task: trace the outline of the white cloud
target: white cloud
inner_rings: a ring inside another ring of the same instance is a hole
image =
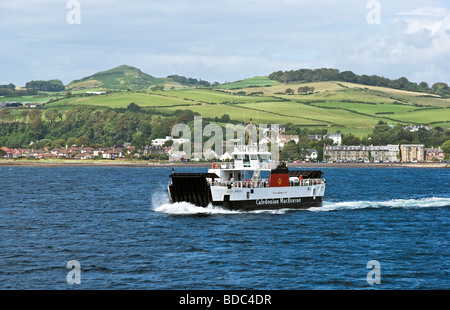
[[[221,82],[270,73],[279,70],[291,70],[301,68],[335,67],[341,70],[351,70],[359,74],[377,74],[392,78],[404,76],[411,80],[433,82],[437,80],[450,81],[450,65],[447,59],[450,54],[450,8],[438,0],[430,0],[425,8],[420,0],[381,1],[382,25],[367,25],[367,0],[329,0],[315,1],[293,0],[174,0],[169,3],[164,0],[139,1],[101,0],[92,1],[81,0],[81,25],[67,25],[65,0],[24,0],[20,1],[3,1],[0,5],[0,58],[0,84],[12,82],[19,85],[33,79],[61,78],[65,84],[87,72],[92,73],[123,64],[133,65],[152,75],[159,76],[177,74]]]
[[[380,75],[392,78],[406,77],[410,80],[417,82],[426,81],[430,83],[449,80],[450,64],[448,60],[450,53],[450,11],[445,8],[438,8],[424,7],[410,11],[398,13],[391,22],[383,24],[373,30],[361,31],[359,37],[353,37],[343,41],[341,47],[336,49],[337,66],[350,68],[359,73]],[[329,53],[325,57],[330,58]]]

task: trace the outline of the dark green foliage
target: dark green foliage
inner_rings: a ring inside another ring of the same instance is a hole
[[[39,81],[31,81],[26,83],[25,87],[29,90],[45,91],[54,92],[62,91],[66,88],[65,87],[62,82],[62,81],[55,79],[48,81],[37,80]]]
[[[175,75],[171,75],[167,77],[167,78],[182,85],[187,86],[192,86],[209,87],[210,85],[210,83],[206,81],[194,79],[195,78],[187,78],[183,76]]]
[[[358,75],[350,71],[339,72],[339,69],[322,68],[313,70],[309,69],[303,69],[287,71],[280,71],[274,72],[269,75],[270,79],[285,83],[306,82],[339,81],[344,82],[355,83],[372,86],[386,87],[403,90],[430,93],[442,96],[446,96],[450,95],[450,87],[445,83],[440,82],[433,84],[431,89],[426,82],[416,83],[408,81],[408,79],[404,77],[393,80],[375,75]]]

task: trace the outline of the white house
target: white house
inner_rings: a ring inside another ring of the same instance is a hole
[[[173,141],[173,143],[176,143],[180,145],[184,143],[186,143],[190,142],[190,139],[183,138],[179,138],[175,139],[171,136],[166,136],[166,138],[162,139],[163,138],[158,139],[155,139],[151,141],[151,145],[158,146],[162,146],[168,141]]]
[[[317,160],[318,156],[318,153],[316,149],[306,149],[307,153],[306,158],[305,156],[306,161],[312,161]]]
[[[333,140],[333,144],[337,145],[341,145],[342,141],[342,135],[339,133],[333,133],[335,134],[317,135],[308,135],[308,139],[313,140],[317,140],[328,139],[326,138]]]
[[[85,93],[87,94],[94,95],[99,95],[107,93],[103,91],[89,91]]]
[[[342,135],[339,133],[336,133],[332,134],[328,134],[327,137],[328,139],[332,139],[333,140],[333,144],[340,145],[341,145],[342,141]]]
[[[279,135],[277,141],[279,143],[279,147],[282,148],[286,143],[287,145],[290,141],[294,141],[297,144],[299,141],[299,136],[297,135],[286,135],[282,134],[284,135]]]
[[[170,136],[166,136],[166,138],[164,139],[160,138],[162,139],[155,139],[151,141],[151,145],[158,146],[163,146],[165,142],[169,141],[173,139],[174,138]]]
[[[222,161],[231,160],[234,158],[227,152],[224,153],[224,154],[219,157],[219,159]]]
[[[205,160],[216,159],[219,157],[217,153],[215,151],[211,150],[204,152],[204,156]]]
[[[106,159],[113,159],[118,158],[123,156],[122,152],[117,150],[108,150],[102,154],[102,157]]]

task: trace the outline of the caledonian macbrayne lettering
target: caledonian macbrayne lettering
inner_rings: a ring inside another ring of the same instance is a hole
[[[276,198],[274,199],[257,199],[256,202],[257,205],[265,205],[280,204],[284,204],[301,203],[301,198]]]

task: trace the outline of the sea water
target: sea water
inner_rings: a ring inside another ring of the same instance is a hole
[[[323,207],[304,210],[231,211],[214,207],[200,208],[187,203],[169,204],[167,190],[171,168],[137,167],[0,167],[0,289],[164,289],[266,290],[339,289],[450,289],[450,247],[449,243],[450,201],[450,169],[346,168],[321,168],[327,181]],[[78,283],[69,282],[72,261],[79,262]],[[177,168],[177,172],[206,172],[201,168]],[[377,282],[372,281],[373,271],[371,262],[378,262]]]

